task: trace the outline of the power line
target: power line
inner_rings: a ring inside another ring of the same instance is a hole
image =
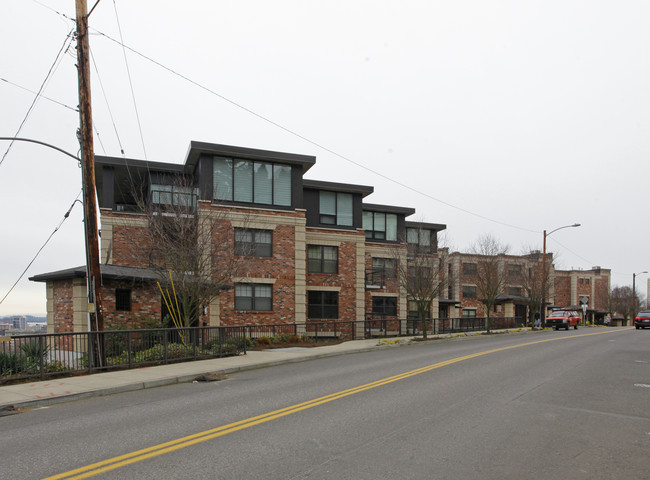
[[[47,83],[50,79],[52,74],[58,66],[62,54],[70,47],[69,43],[66,48],[66,43],[71,42],[72,36],[74,32],[74,29],[69,32],[59,50],[46,76],[34,98],[26,114],[14,136],[14,137],[18,137],[23,127],[30,115]],[[14,143],[12,140],[0,161],[1,166],[12,147]]]
[[[124,52],[128,50],[133,53],[197,87],[250,114],[308,143],[339,158],[401,187],[437,202],[467,214],[487,221],[530,233],[543,233],[540,231],[526,228],[500,221],[480,214],[458,206],[433,196],[427,193],[405,184],[360,163],[296,132],[285,126],[276,122],[229,98],[201,84],[144,54],[124,44],[118,18],[118,26],[121,40],[117,40],[106,34],[90,27],[93,31],[122,47]],[[60,15],[69,18],[65,15],[51,9]],[[133,93],[130,72],[129,79]],[[140,128],[140,134],[142,140],[142,132]],[[139,117],[137,122],[140,127]],[[144,141],[142,141],[144,150]],[[115,6],[116,16],[117,11]]]
[[[541,233],[541,231],[534,230],[514,225],[487,217],[442,200],[422,191],[398,181],[388,176],[370,168],[358,162],[300,134],[256,112],[193,80],[188,77],[141,53],[100,31],[93,30],[98,34],[117,44],[174,75],[211,94],[280,129],[302,140],[335,156],[355,165],[384,179],[432,200],[468,214],[488,221],[512,228],[533,233]]]
[[[40,95],[36,92],[32,90],[15,83],[9,80],[0,77],[0,81],[2,81],[16,87],[33,94],[37,95],[41,98],[45,99],[71,110],[75,112],[79,112],[78,108],[70,106],[61,102],[41,94]]]
[[[92,50],[90,50],[90,54],[91,58],[100,86],[104,99],[112,124],[122,155],[124,155],[124,150],[116,125],[115,120],[113,116],[103,84]],[[98,137],[99,140],[99,134],[100,133],[96,132]]]
[[[120,37],[120,43],[122,46],[123,55],[130,87],[131,95],[133,100],[134,108],[138,126],[140,136],[145,159],[148,160],[142,130],[134,89],[128,62],[127,58],[126,51],[123,41],[123,36],[118,14],[115,0],[113,0],[114,9],[119,33]]]
[[[45,242],[40,248],[24,270],[9,290],[5,295],[0,302],[1,305],[9,295],[20,281],[42,251],[49,242],[54,235],[69,216],[73,208],[77,202],[81,203],[79,199],[83,191],[80,191],[76,198],[71,205],[64,215],[61,221],[54,230],[49,236]]]

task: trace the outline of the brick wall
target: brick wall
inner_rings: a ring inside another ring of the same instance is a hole
[[[70,333],[74,332],[74,319],[73,282],[71,278],[68,280],[60,280],[51,282],[52,289],[53,293],[53,333]]]
[[[556,275],[554,281],[554,290],[553,303],[557,306],[567,306],[571,305],[571,280],[570,276],[559,276],[556,271]]]
[[[161,324],[161,294],[156,284],[144,284],[127,281],[105,281],[102,294],[105,330],[109,330],[117,328],[131,329],[146,328],[159,328]],[[122,311],[116,310],[115,299],[116,289],[127,289],[131,291],[131,311]]]

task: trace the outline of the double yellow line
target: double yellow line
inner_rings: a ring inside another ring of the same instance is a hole
[[[311,400],[236,422],[180,438],[98,462],[46,478],[42,480],[78,480],[91,477],[151,458],[179,450],[184,448],[261,424],[327,403],[417,375],[429,372],[436,369],[485,355],[542,343],[624,331],[629,329],[610,329],[594,333],[547,339],[484,351],[451,359],[362,385],[320,397]]]

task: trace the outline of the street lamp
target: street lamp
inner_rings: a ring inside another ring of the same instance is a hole
[[[636,315],[637,305],[637,300],[635,286],[635,279],[637,275],[645,274],[649,272],[646,271],[645,271],[637,273],[633,273],[632,295],[632,300],[633,310],[632,315]]]
[[[572,228],[582,226],[578,223],[575,223],[571,225],[566,225],[555,229],[547,233],[546,229],[543,232],[543,245],[542,268],[542,288],[540,306],[540,322],[545,318],[544,307],[547,275],[546,270],[546,238],[556,231],[567,228]]]

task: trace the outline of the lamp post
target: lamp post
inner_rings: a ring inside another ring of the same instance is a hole
[[[632,315],[636,315],[637,305],[637,300],[635,286],[635,279],[637,275],[645,274],[649,272],[646,271],[645,271],[637,273],[633,273],[632,295],[632,304],[633,310]]]
[[[572,228],[582,226],[578,223],[575,223],[571,225],[566,225],[555,229],[547,233],[546,229],[543,232],[543,245],[542,268],[542,288],[540,304],[540,321],[543,321],[545,319],[544,306],[545,302],[546,284],[547,279],[546,266],[546,238],[556,231],[567,228]]]

